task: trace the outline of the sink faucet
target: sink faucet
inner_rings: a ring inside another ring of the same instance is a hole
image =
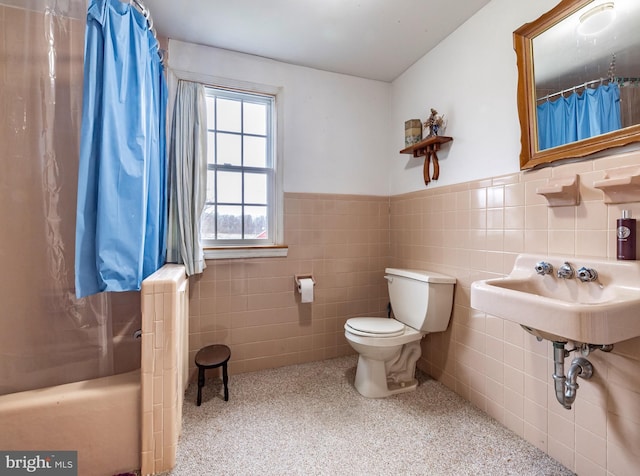
[[[598,274],[596,270],[591,268],[587,268],[583,266],[583,267],[579,268],[577,272],[577,277],[580,281],[585,282],[590,282],[598,280]]]
[[[535,269],[536,273],[540,275],[547,275],[552,273],[553,271],[553,267],[550,263],[542,261],[541,261],[537,263],[536,262]]]
[[[574,274],[574,271],[570,264],[571,263],[566,262],[558,269],[557,273],[557,277],[559,278],[566,279],[572,278]]]

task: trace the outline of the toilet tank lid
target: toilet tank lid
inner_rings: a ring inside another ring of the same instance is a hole
[[[454,284],[457,280],[455,278],[447,275],[431,271],[414,269],[385,268],[385,272],[387,275],[400,276],[425,282],[432,283]]]

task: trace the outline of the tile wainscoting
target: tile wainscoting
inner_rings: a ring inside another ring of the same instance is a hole
[[[386,266],[430,269],[457,277],[453,320],[447,332],[428,336],[423,342],[423,354],[418,366],[490,415],[580,475],[633,474],[640,463],[640,339],[618,343],[611,354],[596,352],[589,355],[597,372],[591,381],[581,381],[574,409],[567,411],[556,402],[552,381],[551,343],[539,342],[512,323],[475,311],[469,307],[469,286],[474,280],[507,275],[518,252],[582,256],[615,257],[615,222],[624,207],[640,218],[640,203],[605,205],[601,191],[593,187],[593,181],[601,180],[606,169],[639,163],[637,154],[627,154],[389,197],[285,193],[285,242],[290,246],[287,258],[209,261],[205,274],[191,279],[190,364],[193,373],[193,358],[198,348],[211,343],[223,343],[232,347],[231,374],[334,357],[353,353],[343,336],[343,324],[350,316],[385,316],[388,297],[383,274]],[[550,179],[580,174],[580,205],[550,208],[536,190]],[[301,304],[294,283],[294,274],[312,273],[317,281],[314,304]]]

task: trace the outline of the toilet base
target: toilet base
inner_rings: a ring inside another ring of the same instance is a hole
[[[414,377],[411,381],[398,383],[394,382],[388,382],[389,395],[391,395],[408,392],[410,391],[414,391],[418,385],[418,381]]]
[[[401,393],[412,391],[416,389],[418,382],[415,378],[405,382],[399,382],[387,381],[386,369],[384,361],[370,359],[359,355],[354,385],[362,396],[369,398],[382,398]]]

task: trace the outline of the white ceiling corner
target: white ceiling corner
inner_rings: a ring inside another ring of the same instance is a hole
[[[146,0],[146,4],[151,12],[156,30],[162,35],[173,39],[246,53],[298,65],[371,79],[390,82],[396,78],[477,12],[491,0],[199,0]]]

